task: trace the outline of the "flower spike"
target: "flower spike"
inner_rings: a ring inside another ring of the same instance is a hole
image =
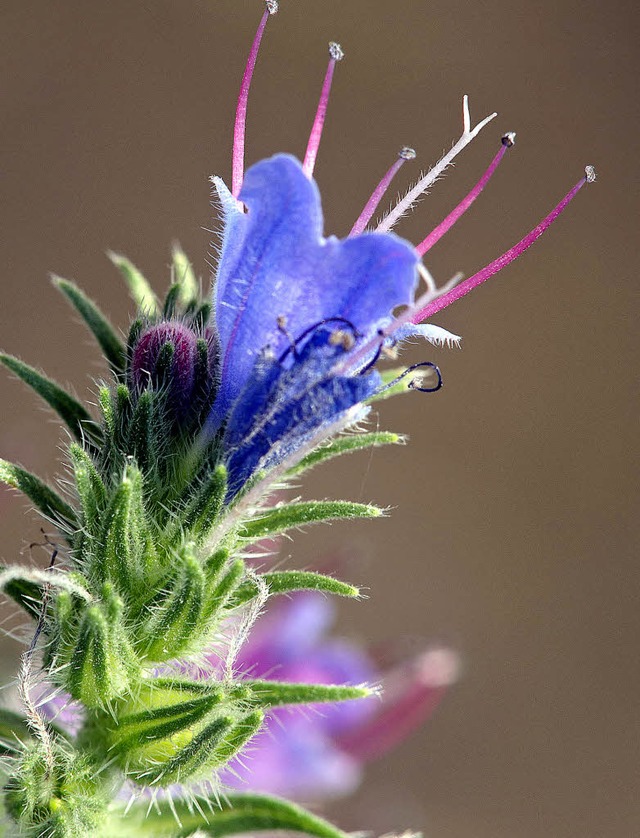
[[[431,316],[462,297],[508,265],[528,249],[551,225],[576,195],[585,183],[591,183],[595,181],[596,177],[595,169],[591,166],[586,166],[585,174],[552,211],[529,233],[519,242],[496,259],[472,276],[447,292],[441,294],[435,299],[431,299],[425,306],[420,306],[420,301],[415,305],[414,313],[410,318],[410,322],[418,323]]]
[[[516,132],[508,132],[502,137],[500,149],[481,178],[467,195],[458,205],[416,248],[420,256],[424,256],[468,210],[483,190],[497,169],[507,150],[515,144]]]
[[[308,143],[303,164],[303,170],[308,177],[312,177],[321,139],[336,63],[344,59],[344,52],[337,42],[329,42],[329,61],[322,88],[314,121]]]
[[[492,113],[472,128],[469,109],[468,96],[463,96],[463,133],[448,153],[428,172],[420,180],[396,205],[385,217],[376,229],[380,232],[390,231],[400,218],[409,211],[415,202],[440,176],[462,150],[476,137],[485,126],[497,116],[496,112]]]
[[[244,176],[244,157],[247,107],[249,92],[261,42],[269,17],[278,11],[278,5],[277,0],[266,0],[266,7],[260,22],[250,51],[242,80],[237,106],[235,119],[232,164],[232,195],[237,198],[241,188]]]
[[[379,204],[395,176],[402,166],[406,161],[415,159],[416,155],[415,150],[409,147],[403,147],[399,152],[396,160],[378,184],[351,230],[349,235],[352,236],[362,233],[371,219]]]

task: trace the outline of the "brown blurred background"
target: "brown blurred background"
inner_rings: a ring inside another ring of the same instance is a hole
[[[396,506],[392,518],[360,527],[333,527],[295,539],[292,563],[305,566],[328,545],[353,544],[366,559],[352,573],[372,586],[370,601],[342,609],[341,631],[373,642],[402,637],[408,650],[431,638],[451,644],[464,656],[464,675],[432,722],[384,762],[370,767],[365,785],[356,797],[329,810],[348,829],[422,828],[432,838],[629,838],[640,834],[638,670],[639,611],[637,559],[636,319],[639,101],[636,83],[640,29],[637,3],[611,0],[466,0],[284,0],[264,43],[249,109],[248,162],[282,149],[302,155],[324,72],[327,40],[340,39],[347,56],[338,71],[316,174],[323,192],[328,232],[346,233],[380,174],[403,143],[416,146],[420,159],[403,173],[403,185],[442,154],[460,132],[460,97],[467,91],[476,119],[496,108],[500,114],[399,231],[416,242],[459,201],[495,152],[501,132],[517,130],[518,144],[476,206],[434,251],[428,265],[441,281],[459,269],[469,274],[508,247],[541,218],[593,162],[600,176],[533,250],[484,288],[439,315],[436,322],[464,336],[462,351],[418,349],[407,359],[439,361],[447,386],[436,396],[413,394],[381,407],[381,425],[410,434],[412,447],[351,460],[316,473],[304,489],[308,497],[343,495]],[[2,346],[86,394],[102,370],[83,330],[48,283],[48,270],[76,280],[124,327],[130,310],[117,275],[103,254],[108,247],[130,255],[160,289],[167,283],[170,242],[179,240],[205,276],[211,224],[208,174],[228,175],[233,114],[245,57],[262,7],[258,0],[32,0],[4,0],[0,11],[2,234]],[[55,474],[61,436],[24,387],[1,375],[0,453],[50,477]],[[0,500],[3,531],[1,560],[13,562],[40,527],[18,499],[3,490]],[[6,646],[4,669],[15,669],[18,646]]]

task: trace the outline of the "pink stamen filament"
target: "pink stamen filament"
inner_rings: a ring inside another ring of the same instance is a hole
[[[350,232],[350,236],[359,234],[364,231],[398,171],[406,161],[415,158],[415,152],[412,148],[405,147],[400,152],[398,158],[389,169],[381,180],[372,194]]]
[[[232,193],[234,197],[238,197],[243,182],[244,174],[245,141],[247,107],[249,92],[261,42],[269,17],[277,12],[277,2],[267,2],[265,11],[259,24],[247,61],[243,76],[237,105],[234,129],[234,136],[232,162]]]
[[[434,229],[416,248],[420,256],[424,256],[448,231],[466,212],[480,195],[498,167],[506,152],[514,144],[515,134],[509,133],[502,138],[502,145],[485,172],[473,188],[451,213],[438,225]]]
[[[584,184],[595,180],[595,173],[591,167],[586,167],[585,175],[567,194],[553,210],[528,234],[519,242],[496,259],[475,274],[446,293],[432,300],[423,307],[418,309],[410,318],[410,322],[420,323],[467,294],[508,265],[532,246],[557,218],[580,190]]]
[[[321,139],[327,110],[336,63],[344,57],[341,47],[336,42],[330,42],[329,47],[330,58],[324,80],[318,105],[313,125],[311,131],[303,163],[303,170],[308,177],[312,177]]]
[[[457,284],[457,276],[438,292],[431,281],[425,293],[412,305],[408,307],[386,327],[359,347],[336,367],[334,374],[349,374],[358,369],[375,350],[382,340],[392,336],[397,329],[408,323],[418,324],[471,291],[518,257],[537,240],[561,213],[585,183],[592,183],[597,178],[592,165],[585,168],[585,176],[577,183],[545,219],[516,245],[466,281]],[[418,269],[424,277],[429,275],[419,264]]]

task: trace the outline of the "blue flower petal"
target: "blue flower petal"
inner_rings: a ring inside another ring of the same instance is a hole
[[[398,305],[407,304],[412,300],[417,278],[417,255],[410,244],[392,234],[365,234],[340,241],[333,237],[324,240],[320,197],[316,184],[305,175],[299,162],[293,157],[280,154],[256,164],[247,171],[240,199],[247,209],[245,213],[236,208],[223,189],[221,195],[225,216],[225,227],[215,289],[216,319],[221,349],[221,383],[210,424],[215,429],[221,425],[225,415],[252,375],[257,358],[267,346],[278,356],[287,348],[287,338],[278,327],[278,322],[285,322],[288,333],[295,339],[311,326],[325,319],[339,317],[348,319],[359,333],[370,334]]]

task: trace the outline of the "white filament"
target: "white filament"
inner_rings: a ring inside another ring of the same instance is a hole
[[[380,232],[386,232],[392,229],[404,214],[409,211],[415,202],[438,178],[453,161],[458,154],[474,139],[485,126],[497,116],[496,112],[492,113],[472,128],[467,94],[463,98],[463,133],[448,153],[443,156],[400,201],[396,205],[382,220],[376,229]]]

